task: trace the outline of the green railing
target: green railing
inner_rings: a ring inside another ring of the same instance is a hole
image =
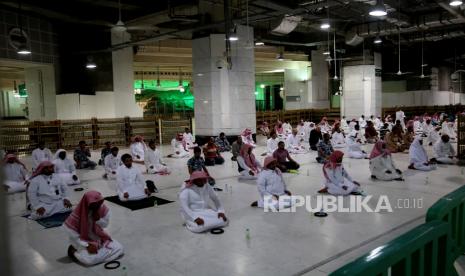
[[[451,236],[454,245],[453,250],[453,256],[455,260],[460,255],[465,253],[465,186],[462,187],[448,194],[440,199],[428,209],[426,220],[428,222],[438,220],[449,223]]]
[[[378,275],[386,276],[391,275],[395,276],[410,275],[427,275],[438,276],[457,275],[453,265],[454,260],[452,256],[452,241],[450,237],[450,227],[448,223],[436,220],[421,225],[393,240],[387,244],[379,247],[373,250],[367,254],[331,273],[330,276],[348,275],[352,276],[359,275]]]

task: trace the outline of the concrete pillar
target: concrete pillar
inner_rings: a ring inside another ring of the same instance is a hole
[[[237,26],[236,30],[239,40],[231,42],[231,52],[232,68],[228,69],[226,64],[221,64],[225,51],[225,34],[213,34],[209,36],[193,40],[193,71],[195,106],[196,136],[216,136],[223,131],[227,136],[238,135],[244,128],[251,128],[255,134],[256,128],[255,103],[255,71],[254,62],[253,29],[249,27],[249,34],[246,26]],[[251,40],[247,42],[249,36]]]
[[[54,120],[57,118],[56,105],[56,99],[55,78],[54,67],[51,65],[45,65],[43,66],[33,67],[25,69],[25,80],[28,97],[28,104],[29,120],[33,121],[36,120]]]
[[[375,52],[374,60],[375,60],[374,64],[368,65],[356,65],[344,66],[343,71],[343,95],[341,98],[341,114],[345,116],[348,119],[359,118],[362,114],[369,117],[371,115],[380,116],[382,107],[381,106],[382,95],[381,90],[381,55]]]
[[[311,92],[309,102],[311,103],[309,108],[329,108],[330,106],[328,86],[329,73],[328,70],[328,64],[326,60],[327,56],[323,54],[324,50],[313,50],[311,53],[312,64],[311,77]]]
[[[285,92],[284,90],[285,100],[285,110],[293,110],[304,109],[309,108],[311,96],[311,91],[308,84],[309,80],[309,71],[306,66],[298,69],[285,69],[284,76],[285,81],[284,84]]]
[[[113,80],[113,84],[115,112],[114,116],[117,118],[126,116],[133,117],[143,117],[143,111],[141,107],[136,104],[134,92],[134,80],[133,57],[133,51],[131,46],[112,52]],[[124,31],[124,32],[112,30],[111,35],[111,39],[112,45],[115,45],[130,41],[130,34]]]

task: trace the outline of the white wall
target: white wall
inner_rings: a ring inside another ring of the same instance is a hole
[[[424,106],[445,105],[456,104],[465,102],[465,94],[454,93],[447,91],[441,91],[435,92],[428,90],[424,91],[409,91],[405,92],[383,93],[382,96],[382,101],[383,107],[407,106]]]
[[[62,120],[84,119],[97,118],[101,119],[108,118],[115,118],[119,117],[115,113],[115,107],[114,92],[96,92],[96,95],[80,95],[76,93],[74,94],[65,94],[57,95],[57,119]]]

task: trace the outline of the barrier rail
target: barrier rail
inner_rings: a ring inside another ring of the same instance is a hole
[[[335,276],[348,275],[352,276],[359,275],[381,275],[385,276],[390,275],[400,276],[427,275],[438,276],[457,275],[453,264],[454,260],[451,252],[452,246],[452,241],[450,238],[450,227],[448,223],[435,220],[421,225],[402,235],[388,243],[377,248],[365,255],[331,273],[330,276]]]
[[[452,249],[454,260],[460,255],[465,253],[465,186],[463,186],[446,195],[440,199],[427,210],[426,221],[428,222],[436,220],[447,222],[449,224],[451,237],[454,245]]]

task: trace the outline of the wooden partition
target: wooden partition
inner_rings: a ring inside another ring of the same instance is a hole
[[[461,165],[465,165],[465,115],[463,114],[462,114],[458,116],[458,124],[457,129],[458,139],[457,152],[458,156],[461,161]]]
[[[278,120],[283,121],[287,121],[293,125],[295,125],[299,123],[301,119],[308,120],[315,122],[315,123],[320,122],[322,117],[327,117],[329,121],[333,121],[340,118],[340,109],[304,109],[300,110],[294,110],[284,111],[284,110],[256,112],[256,121],[258,126],[264,121],[273,124]]]
[[[457,112],[461,112],[465,110],[465,105],[447,105],[445,106],[418,106],[410,107],[412,106],[406,107],[397,107],[383,108],[382,113],[383,118],[389,114],[392,116],[394,113],[400,109],[404,112],[407,118],[409,118],[427,113],[431,115],[435,113],[439,113],[456,114]]]

